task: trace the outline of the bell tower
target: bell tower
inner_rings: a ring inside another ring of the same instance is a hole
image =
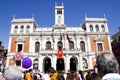
[[[64,25],[64,9],[63,2],[61,6],[58,6],[56,2],[55,5],[55,25]]]

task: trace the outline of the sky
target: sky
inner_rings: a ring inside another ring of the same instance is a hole
[[[4,42],[1,44],[6,48],[8,48],[9,38],[9,36],[11,28],[11,19],[12,21],[14,14],[16,17],[17,18],[31,18],[34,13],[34,18],[39,27],[52,27],[54,24],[55,23],[54,18],[55,18],[54,13],[55,3],[57,3],[59,5],[61,5],[63,1],[64,6],[64,10],[65,24],[68,26],[80,26],[83,21],[84,21],[85,14],[86,12],[87,17],[92,18],[103,18],[105,13],[108,22],[108,26],[110,34],[110,37],[119,31],[118,28],[120,25],[120,0],[0,0],[0,41]]]

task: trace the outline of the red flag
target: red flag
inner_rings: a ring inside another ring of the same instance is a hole
[[[16,52],[15,55],[15,60],[21,60],[22,59],[22,55],[21,52]]]
[[[70,39],[67,33],[66,35],[66,39],[67,37],[68,42],[70,42]]]
[[[62,58],[63,56],[63,50],[58,50],[57,58],[58,56],[58,58]]]

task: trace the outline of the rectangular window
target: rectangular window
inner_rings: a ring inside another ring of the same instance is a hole
[[[97,45],[98,51],[103,51],[102,43],[98,43]]]
[[[62,9],[58,9],[60,10],[57,10],[57,14],[62,14]]]
[[[22,44],[18,44],[18,51],[17,49],[18,52],[22,51]]]

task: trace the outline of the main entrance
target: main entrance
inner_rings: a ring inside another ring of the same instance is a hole
[[[72,57],[70,60],[70,69],[71,71],[75,71],[76,73],[77,69],[77,58],[76,57]]]
[[[48,57],[47,57],[43,60],[44,62],[44,66],[43,66],[45,74],[51,66],[51,59]]]
[[[57,71],[61,71],[65,70],[64,59],[62,58],[58,58],[57,61],[56,65],[56,69]]]

